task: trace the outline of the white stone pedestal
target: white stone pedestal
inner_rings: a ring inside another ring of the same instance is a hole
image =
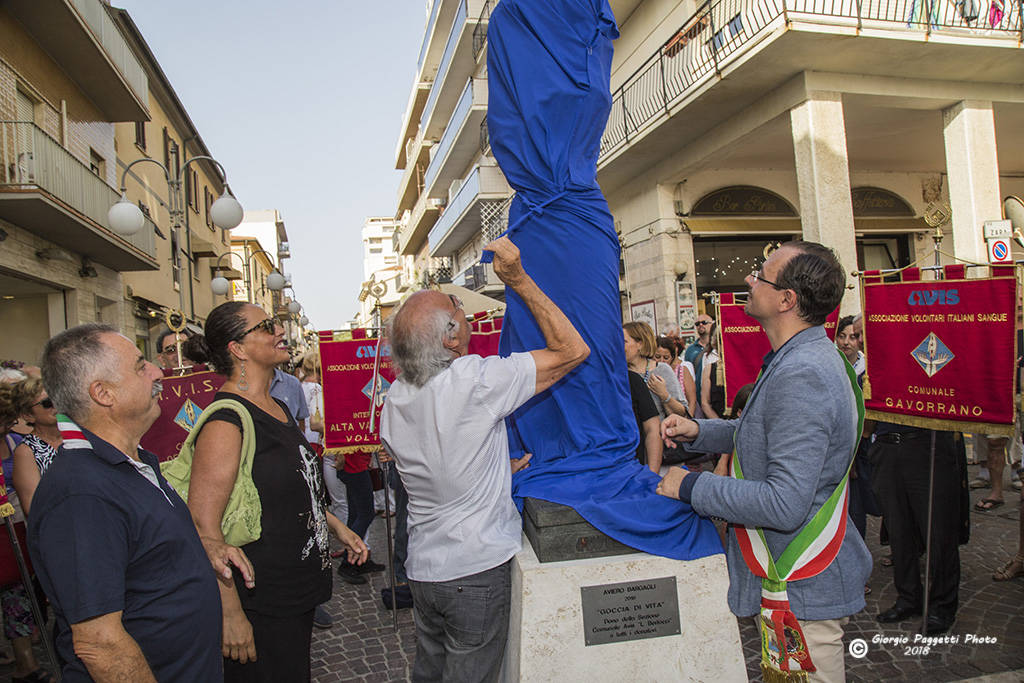
[[[605,681],[747,681],[737,622],[726,604],[728,577],[724,553],[686,562],[641,553],[565,562],[540,563],[524,534],[522,551],[512,560],[512,598],[509,635],[501,676],[503,682],[575,681],[594,683]],[[662,578],[676,576],[681,633],[673,635],[586,646],[585,641],[580,587]]]

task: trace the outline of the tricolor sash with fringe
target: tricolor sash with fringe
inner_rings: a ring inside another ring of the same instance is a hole
[[[91,445],[80,428],[71,418],[64,414],[57,414],[57,425],[63,440],[61,445],[65,450],[78,449],[92,449]]]
[[[848,506],[848,483],[850,470],[863,427],[864,413],[863,397],[854,370],[844,357],[843,362],[854,393],[857,416],[857,434],[845,474],[834,491],[812,518],[789,544],[777,560],[772,555],[761,528],[732,524],[744,560],[751,572],[762,579],[761,620],[762,662],[761,667],[765,683],[788,681],[806,681],[808,672],[817,670],[811,658],[802,629],[790,608],[786,588],[788,582],[812,577],[824,571],[836,557],[845,537]],[[743,479],[738,452],[734,447],[730,470],[734,478]]]

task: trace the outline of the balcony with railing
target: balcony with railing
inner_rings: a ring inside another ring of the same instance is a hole
[[[424,179],[424,192],[431,197],[446,197],[449,184],[461,176],[479,151],[479,128],[486,115],[488,95],[487,83],[486,79],[471,78],[467,83],[427,168]]]
[[[39,44],[111,121],[139,121],[148,119],[148,80],[144,70],[111,16],[110,11],[101,0],[10,0],[3,5],[25,28]]]
[[[479,60],[481,53],[486,45],[487,39],[487,29],[491,13],[500,0],[486,0],[479,16],[477,25],[474,29],[473,42],[473,52],[475,60]]]
[[[29,122],[0,122],[0,217],[41,237],[118,271],[157,270],[153,224],[147,221],[145,228],[132,236],[122,237],[109,230],[107,215],[109,208],[119,200],[119,193],[37,126]]]
[[[445,204],[444,199],[429,198],[425,195],[421,194],[410,212],[408,221],[403,225],[400,232],[398,254],[405,256],[413,256],[418,252],[427,236],[428,232],[438,219]]]
[[[427,139],[436,139],[440,137],[457,102],[466,81],[472,74],[476,65],[473,50],[473,35],[484,0],[460,0],[429,95],[420,120],[420,127]]]
[[[1020,3],[1003,3],[998,0],[958,3],[929,0],[716,0],[704,3],[661,47],[614,89],[612,107],[600,147],[599,169],[605,169],[618,155],[670,119],[687,118],[672,129],[675,150],[802,71],[868,74],[901,78],[954,79],[1014,83],[1024,81],[1020,50],[1024,32]],[[981,73],[968,65],[982,63],[994,65]],[[666,145],[651,139],[645,153]],[[674,116],[686,106],[686,117]],[[622,170],[625,177],[637,169]]]
[[[482,230],[493,230],[496,216],[500,216],[503,210],[507,221],[507,201],[512,191],[500,170],[497,166],[477,166],[462,183],[458,190],[451,198],[444,212],[430,231],[428,238],[430,255],[435,256],[446,256],[454,253]]]
[[[431,151],[435,144],[429,140],[424,140],[420,131],[415,137],[408,140],[406,147],[406,164],[399,182],[397,212],[401,212],[412,208],[423,190],[425,174],[430,163]]]

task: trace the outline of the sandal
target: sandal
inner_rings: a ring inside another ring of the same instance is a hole
[[[891,567],[893,564],[892,555],[881,557],[880,564],[885,567]]]
[[[992,578],[996,581],[1007,581],[1019,576],[1024,575],[1024,558],[1019,554],[1010,560],[1002,567],[993,574]]]
[[[12,683],[56,683],[56,679],[49,672],[42,668],[38,668],[23,677],[12,677],[11,679]]]
[[[1004,500],[986,499],[981,500],[974,505],[974,510],[982,512],[987,512],[998,508],[1004,505]]]
[[[991,486],[990,480],[985,478],[977,477],[970,482],[969,487],[971,490],[982,488],[987,488]]]
[[[866,596],[871,594],[872,590],[870,586],[865,584],[864,589],[864,595]]]

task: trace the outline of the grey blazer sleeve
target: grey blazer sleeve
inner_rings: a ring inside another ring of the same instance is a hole
[[[697,512],[706,516],[719,516],[731,522],[774,529],[783,532],[795,531],[806,519],[819,489],[826,458],[837,457],[832,433],[837,413],[836,387],[828,386],[823,373],[812,365],[799,366],[790,364],[762,387],[759,394],[744,414],[737,440],[741,461],[764,459],[764,478],[740,480],[718,476],[701,476],[692,490],[691,504]],[[702,433],[706,423],[701,422]]]
[[[734,445],[733,441],[735,430],[738,424],[738,420],[710,419],[697,420],[699,427],[698,437],[691,444],[682,444],[685,450],[696,452],[713,453],[731,453]]]

